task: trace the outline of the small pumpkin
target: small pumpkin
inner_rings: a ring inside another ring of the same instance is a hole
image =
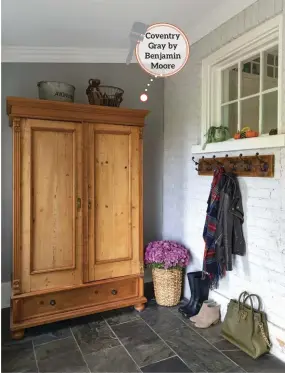
[[[252,130],[248,130],[247,132],[246,130],[246,138],[257,137],[258,136],[258,132]]]
[[[239,132],[234,135],[234,139],[240,139],[240,133]]]

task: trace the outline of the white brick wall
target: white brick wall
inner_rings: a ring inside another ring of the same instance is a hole
[[[190,248],[193,258],[188,270],[200,270],[202,265],[204,246],[202,235],[207,200],[212,177],[198,176],[191,158],[191,145],[200,142],[201,94],[201,62],[203,58],[230,41],[285,9],[285,0],[259,0],[248,8],[193,45],[191,49],[189,62],[179,74],[165,80],[165,127],[164,150],[164,173],[163,234],[164,238],[180,240]],[[285,352],[278,340],[285,341],[285,153],[285,149],[261,149],[260,154],[275,154],[276,163],[274,179],[248,178],[239,178],[245,213],[244,233],[247,241],[247,256],[236,258],[235,269],[223,279],[218,290],[210,295],[221,303],[224,315],[229,299],[237,296],[244,290],[259,294],[263,300],[264,308],[268,315],[271,337],[273,344],[272,352],[285,361]],[[285,87],[285,74],[283,74],[283,90]],[[187,286],[185,297],[189,297],[189,290]],[[247,151],[242,154],[254,154],[254,151]],[[237,155],[241,152],[233,152],[228,155]]]

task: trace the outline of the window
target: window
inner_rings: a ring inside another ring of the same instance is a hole
[[[238,61],[235,65],[221,71],[222,84],[221,91],[222,95],[221,108],[221,124],[229,127],[230,135],[233,137],[236,132],[244,127],[248,127],[262,134],[268,134],[270,130],[278,127],[278,64],[278,44],[266,51],[261,50],[258,55],[255,55],[242,61]]]
[[[202,72],[202,139],[210,126],[228,126],[231,136],[244,127],[249,127],[253,130],[258,131],[260,135],[267,135],[271,129],[277,129],[281,134],[281,71],[278,67],[281,63],[282,51],[281,53],[282,17],[279,16],[268,21],[221,48],[203,61]]]

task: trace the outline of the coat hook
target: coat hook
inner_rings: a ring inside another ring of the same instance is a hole
[[[265,161],[264,161],[259,157],[259,153],[257,151],[256,155],[257,159],[261,162],[259,163],[263,163],[264,165]]]
[[[204,159],[206,158],[203,156],[202,155],[202,159],[205,164],[210,165],[211,165],[211,163]]]
[[[193,155],[192,160],[195,164],[196,165],[200,164],[196,161],[195,162],[195,157]]]
[[[259,157],[259,153],[256,153],[256,156],[260,163],[260,170],[263,172],[267,172],[269,167],[268,163],[263,160]]]
[[[215,159],[217,164],[223,167],[224,166],[223,163],[222,163],[217,160],[216,160],[216,156],[214,154],[213,157],[214,161]]]

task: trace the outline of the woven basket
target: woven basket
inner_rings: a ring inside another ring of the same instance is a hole
[[[164,306],[174,306],[178,304],[180,300],[181,295],[182,279],[182,270],[176,269],[167,269],[169,270],[154,268],[152,270],[152,274],[154,285],[155,296],[157,304]]]

